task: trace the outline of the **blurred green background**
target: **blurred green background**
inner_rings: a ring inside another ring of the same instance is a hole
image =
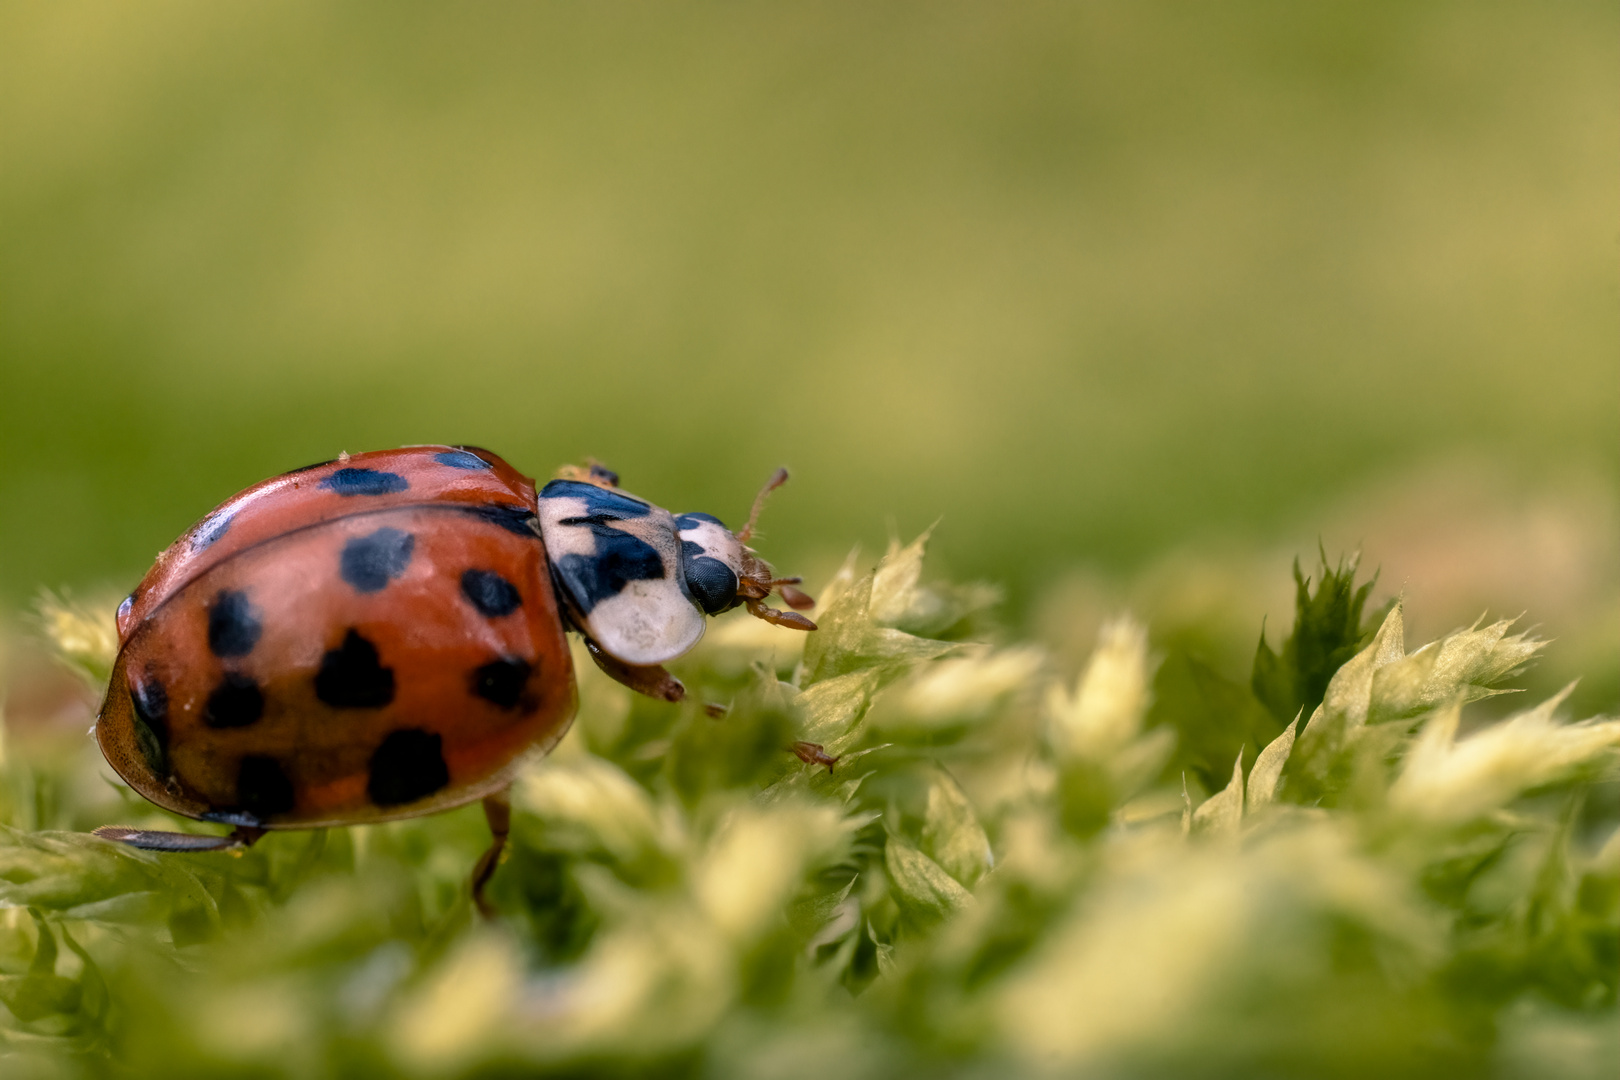
[[[935,549],[953,573],[1005,584],[1010,614],[1077,655],[1100,614],[1122,605],[1244,653],[1263,614],[1287,624],[1292,554],[1364,548],[1391,592],[1405,584],[1429,635],[1489,607],[1575,640],[1561,662],[1589,672],[1586,707],[1615,707],[1617,285],[1620,13],[1614,4],[1296,3],[481,5],[151,2],[0,4],[0,603],[17,610],[42,585],[126,589],[176,533],[245,484],[342,451],[439,441],[484,444],[536,476],[594,454],[659,503],[738,519],[769,469],[786,462],[796,478],[768,512],[764,550],[781,568],[825,572],[849,547],[944,520]]]

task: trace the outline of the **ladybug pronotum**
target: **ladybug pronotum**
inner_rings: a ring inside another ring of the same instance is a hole
[[[541,489],[494,454],[476,447],[417,446],[345,456],[261,482],[225,502],[167,549],[118,611],[119,652],[94,732],[109,763],[139,794],[176,814],[235,827],[226,837],[104,827],[95,834],[152,851],[207,851],[249,845],[266,831],[376,822],[431,813],[483,798],[494,841],[473,872],[473,895],[479,906],[508,831],[506,791],[521,758],[553,749],[571,724],[577,700],[565,631],[578,631],[601,670],[641,693],[672,702],[684,697],[684,686],[660,666],[695,646],[709,617],[739,605],[777,625],[813,631],[810,619],[763,603],[774,589],[795,609],[812,603],[747,547],[762,499],[787,477],[780,469],[760,494],[746,528],[736,534],[707,513],[676,515],[619,489],[617,476],[602,467],[570,468]]]

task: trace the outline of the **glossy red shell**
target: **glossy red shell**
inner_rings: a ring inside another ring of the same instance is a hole
[[[122,777],[151,801],[187,816],[287,828],[372,821],[431,812],[470,801],[501,787],[525,751],[550,749],[566,730],[576,708],[571,663],[540,537],[529,525],[535,506],[534,484],[493,454],[433,445],[357,455],[264,481],[222,505],[163,553],[119,615],[120,649],[96,731],[105,756]]]

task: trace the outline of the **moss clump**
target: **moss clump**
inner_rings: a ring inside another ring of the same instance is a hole
[[[575,733],[515,785],[513,850],[492,885],[501,920],[483,923],[468,910],[464,879],[485,838],[476,808],[407,823],[271,836],[243,855],[151,856],[70,831],[110,820],[174,827],[158,810],[84,777],[98,766],[88,755],[49,765],[7,754],[0,783],[0,1052],[12,1074],[209,1076],[698,1075],[1096,1074],[1121,1075],[1597,1075],[1620,1054],[1620,832],[1582,802],[1594,785],[1614,783],[1620,721],[1563,722],[1557,697],[1460,736],[1466,703],[1493,693],[1542,646],[1504,624],[1470,628],[1408,653],[1399,604],[1363,626],[1366,591],[1347,566],[1300,590],[1299,625],[1278,654],[1263,645],[1247,686],[1175,657],[1160,671],[1140,625],[1111,623],[1077,681],[1058,679],[1034,645],[994,648],[969,641],[987,591],[923,583],[921,542],[892,549],[870,574],[846,568],[826,591],[819,633],[802,640],[748,621],[723,622],[681,671],[695,702],[677,709],[634,698],[581,664],[582,710]],[[831,773],[786,752],[799,739],[842,756]],[[64,642],[90,640],[73,618],[58,611],[50,623]],[[731,705],[717,720],[700,701]]]

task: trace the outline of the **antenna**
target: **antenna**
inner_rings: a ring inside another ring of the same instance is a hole
[[[759,516],[768,495],[787,481],[790,476],[785,468],[778,468],[758,493],[753,503],[747,523],[736,535],[739,542],[746,544],[753,534]]]

